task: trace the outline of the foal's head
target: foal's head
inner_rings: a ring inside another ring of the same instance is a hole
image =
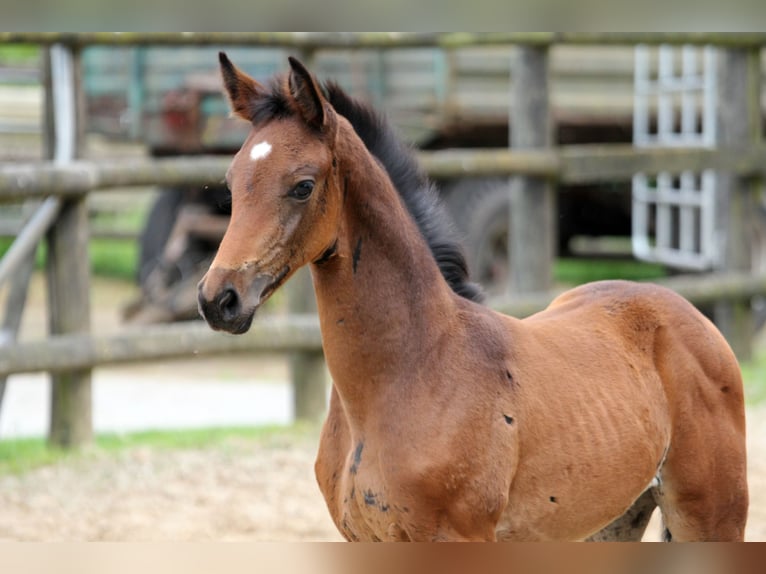
[[[338,128],[338,117],[332,107],[325,99],[315,80],[300,62],[290,57],[290,73],[271,89],[263,86],[239,70],[221,52],[220,61],[224,83],[234,114],[250,122],[252,127],[246,141],[234,158],[226,176],[232,196],[231,219],[216,256],[204,278],[200,282],[198,299],[200,312],[212,328],[242,334],[250,327],[255,311],[292,273],[305,264],[318,259],[330,248],[336,236],[340,217],[341,195],[334,152]]]

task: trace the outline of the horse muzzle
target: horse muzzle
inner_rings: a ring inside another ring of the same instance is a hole
[[[237,334],[244,334],[251,326],[256,310],[272,291],[272,286],[275,282],[275,278],[269,274],[261,274],[244,284],[241,277],[236,272],[211,269],[198,284],[198,307],[200,314],[212,329]]]

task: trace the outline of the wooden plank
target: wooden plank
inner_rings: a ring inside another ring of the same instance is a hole
[[[519,177],[511,179],[510,194],[509,264],[510,274],[509,288],[515,293],[524,293],[550,290],[556,242],[556,198],[552,182],[542,177]],[[514,149],[547,148],[553,144],[553,135],[549,86],[549,56],[547,48],[521,47],[517,49],[513,70],[515,80],[512,89],[513,104],[510,117],[511,131],[511,145]]]
[[[427,153],[423,152],[419,155],[420,163],[431,176],[443,178],[456,177],[471,175],[498,175],[523,174],[532,176],[547,177],[553,179],[560,170],[559,158],[554,154],[532,150],[516,150],[512,152],[502,149],[484,149],[479,152],[460,150],[448,150]]]
[[[622,80],[631,81],[633,76],[633,46],[582,46],[558,45],[551,48],[550,59],[550,69],[553,83],[556,84],[558,80],[572,76],[588,78],[601,83]],[[474,76],[492,76],[503,79],[508,83],[508,63],[511,58],[512,45],[492,48],[480,47],[468,47],[455,50],[454,61],[456,72],[462,78],[470,78]]]
[[[73,33],[27,32],[2,32],[0,36],[0,43],[66,44],[71,45],[250,45],[291,47],[302,49],[380,47],[420,47],[437,46],[452,48],[469,46],[514,44],[543,47],[559,44],[588,45],[602,44],[613,45],[630,45],[639,43],[680,45],[687,44],[711,44],[734,47],[760,47],[766,44],[766,33],[688,32],[633,32],[629,33],[591,32],[546,32],[540,33],[522,32],[482,33],[394,33],[374,32],[352,33],[299,33],[277,32],[213,33],[206,32],[184,33]]]
[[[65,201],[61,208],[58,220],[48,233],[48,252],[46,266],[48,281],[50,332],[54,334],[73,333],[88,333],[90,329],[90,276],[88,250],[88,216],[84,198]],[[52,378],[51,421],[49,437],[51,443],[64,447],[74,447],[86,444],[92,439],[91,372],[87,368],[58,373]]]
[[[701,171],[705,169],[725,169],[741,175],[766,175],[766,147],[762,144],[753,144],[739,149],[661,148],[635,148],[629,145],[590,145],[566,146],[558,148],[561,168],[560,181],[572,184],[594,182],[626,181],[631,179],[633,173],[640,172],[655,174],[665,171],[676,173],[687,171]]]
[[[168,186],[186,184],[220,183],[231,161],[231,157],[206,156],[154,160],[143,159],[112,162],[76,161],[67,165],[57,166],[50,163],[0,166],[0,200],[16,200],[48,195],[67,196],[77,196],[96,190],[153,185]]]
[[[0,376],[16,373],[43,371],[58,372],[129,363],[209,356],[231,353],[278,353],[296,351],[321,352],[321,336],[318,319],[315,315],[292,315],[285,317],[259,317],[245,335],[231,335],[213,331],[202,322],[168,324],[125,328],[119,333],[107,336],[94,336],[88,333],[74,333],[55,335],[46,340],[20,343],[0,350]]]
[[[703,149],[669,148],[664,149],[638,148],[628,145],[587,145],[561,146],[554,150],[458,149],[416,153],[421,164],[433,177],[446,178],[473,175],[504,175],[519,174],[550,177],[568,183],[628,181],[637,170],[649,173],[695,171],[706,169],[726,169],[738,175],[766,176],[766,145],[759,143],[740,149]],[[0,203],[48,196],[78,196],[93,191],[154,185],[164,186],[220,183],[231,161],[230,157],[208,156],[196,156],[159,159],[142,159],[113,162],[78,161],[66,166],[55,166],[49,163],[0,165]]]
[[[723,49],[718,51],[717,83],[718,87],[716,121],[717,144],[736,153],[762,141],[760,103],[761,94],[760,51],[752,49]],[[759,213],[760,204],[759,199],[764,186],[762,180],[740,176],[728,170],[718,170],[716,174],[716,227],[722,252],[716,269],[723,271],[752,271],[752,258],[753,232],[759,225],[763,234],[763,222],[755,215]],[[752,354],[752,341],[754,334],[754,322],[750,301],[718,302],[713,310],[716,324],[725,336],[740,359],[748,359]]]

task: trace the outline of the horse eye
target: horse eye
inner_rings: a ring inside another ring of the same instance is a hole
[[[296,185],[289,193],[290,196],[298,200],[306,200],[310,196],[313,191],[315,183],[311,180],[303,180]]]

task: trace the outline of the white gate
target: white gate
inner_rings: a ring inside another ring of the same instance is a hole
[[[634,145],[638,147],[714,147],[716,140],[716,60],[714,47],[685,46],[679,50],[664,45],[655,50],[642,45],[635,48]],[[655,177],[640,173],[633,176],[632,241],[633,253],[638,259],[661,263],[687,270],[703,270],[713,268],[718,260],[715,221],[715,174],[711,169],[701,173],[685,172],[680,174],[660,173]]]

